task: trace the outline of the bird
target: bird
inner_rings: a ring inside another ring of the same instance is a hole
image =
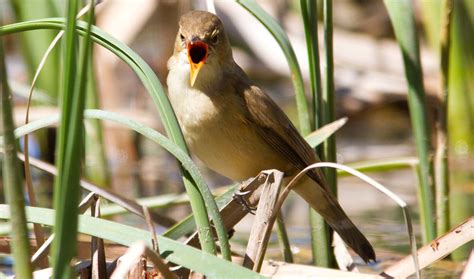
[[[222,22],[215,14],[205,11],[193,10],[182,15],[179,21],[179,27],[174,46],[174,51],[167,63],[168,71],[167,82],[169,99],[177,118],[187,144],[192,154],[196,156],[209,168],[224,176],[236,181],[242,181],[257,175],[263,170],[277,169],[283,172],[287,178],[293,177],[307,166],[320,161],[314,151],[299,133],[287,116],[272,99],[247,76],[234,60],[231,47]],[[327,185],[321,170],[310,170],[305,176],[293,189],[313,208],[314,208],[341,237],[365,262],[376,261],[375,252],[367,239],[348,217]]]

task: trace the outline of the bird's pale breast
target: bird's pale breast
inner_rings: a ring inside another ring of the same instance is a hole
[[[188,80],[183,81],[187,76],[174,66],[170,71],[167,79],[170,100],[175,111],[187,142],[192,152],[210,168],[221,174],[234,180],[243,180],[256,175],[262,170],[274,168],[283,170],[287,168],[287,164],[275,153],[245,121],[244,112],[240,110],[238,105],[228,105],[235,104],[231,99],[232,94],[221,93],[212,98],[199,90],[190,87]],[[217,96],[226,96],[226,102],[220,102]]]

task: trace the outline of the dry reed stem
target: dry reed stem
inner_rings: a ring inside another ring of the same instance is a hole
[[[419,264],[420,268],[426,267],[443,258],[461,246],[473,240],[474,238],[474,217],[470,217],[470,218],[444,235],[434,240],[429,244],[419,249],[418,252]],[[407,277],[415,272],[411,256],[408,256],[386,269],[381,275],[384,276],[389,276],[393,278]]]
[[[379,275],[370,274],[356,273],[352,272],[342,271],[335,269],[324,268],[306,265],[294,264],[272,261],[265,261],[262,266],[261,273],[262,275],[271,277],[273,279],[280,279],[303,278],[327,278],[350,279],[372,279],[379,278]]]
[[[104,242],[102,238],[91,237],[91,244],[92,266],[92,272],[91,270],[92,279],[107,279],[107,266],[105,256]],[[92,204],[91,209],[91,215],[96,218],[100,218],[100,199],[96,199],[96,201]]]
[[[31,258],[31,261],[33,265],[41,259],[45,257],[53,240],[54,240],[54,234],[51,234],[46,241],[44,241],[42,245],[38,248]],[[95,193],[91,192],[82,200],[78,207],[79,207],[79,213],[81,214],[85,212],[98,198],[98,197]]]
[[[274,208],[278,199],[284,173],[277,170],[271,170],[269,171],[265,171],[266,177],[260,199],[257,207],[256,216],[253,223],[245,255],[243,266],[253,270],[254,271],[259,272],[263,260],[270,235],[274,224],[271,220],[272,215],[276,214],[275,209],[279,212],[279,208]]]
[[[156,232],[153,221],[152,221],[149,209],[145,206],[142,206],[144,214],[144,218],[146,222],[148,228],[152,236],[152,248],[155,252],[159,254],[160,253],[159,250],[158,242]]]
[[[115,279],[130,278],[128,277],[131,272],[135,274],[140,273],[146,272],[146,264],[144,267],[141,259],[143,254],[150,259],[154,265],[159,271],[161,276],[165,278],[177,278],[177,276],[169,270],[169,268],[160,256],[149,248],[148,248],[144,242],[139,242],[132,245],[122,257],[120,258],[120,262],[114,272],[110,278]]]
[[[232,200],[219,211],[223,219],[223,222],[226,230],[229,231],[241,220],[249,213],[250,213],[250,209],[254,208],[258,204],[262,190],[262,187],[259,187],[265,182],[266,176],[263,171],[259,175],[242,183],[237,192],[234,196]],[[197,232],[194,232],[188,239],[185,244],[195,247],[199,247],[199,244],[197,236]]]
[[[474,248],[471,252],[469,259],[462,274],[461,279],[465,279],[474,278]]]
[[[335,258],[338,266],[340,270],[345,271],[356,272],[358,273],[359,271],[356,266],[355,267],[354,261],[347,248],[344,242],[341,238],[338,233],[334,232],[333,235],[333,242],[332,244]]]

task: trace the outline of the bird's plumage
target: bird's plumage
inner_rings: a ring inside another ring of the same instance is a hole
[[[173,55],[168,62],[169,74],[167,80],[170,100],[175,111],[190,149],[196,155],[210,168],[234,180],[243,180],[256,175],[261,171],[267,169],[279,169],[291,178],[307,166],[318,161],[316,154],[301,136],[288,118],[269,96],[254,84],[233,60],[231,49],[222,24],[218,17],[210,13],[201,11],[192,11],[182,16]],[[295,191],[299,194],[316,210],[323,216],[331,227],[338,232],[342,239],[366,261],[375,260],[375,254],[370,244],[346,215],[327,186],[320,170],[312,170],[307,173],[307,177],[295,187]],[[193,84],[189,82],[190,64],[195,62],[188,52],[194,40],[199,40],[209,45],[209,53]]]

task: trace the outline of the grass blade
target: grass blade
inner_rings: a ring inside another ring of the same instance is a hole
[[[56,211],[56,218],[54,232],[56,236],[52,246],[53,266],[53,274],[55,278],[68,276],[72,273],[70,265],[76,253],[76,247],[78,212],[77,206],[79,202],[80,189],[79,182],[81,175],[81,165],[83,154],[83,113],[85,106],[87,73],[91,44],[90,33],[94,7],[89,12],[89,22],[78,59],[77,55],[78,35],[76,31],[76,18],[78,2],[74,0],[67,3],[67,19],[64,36],[64,76],[62,96],[61,117],[61,123],[59,127],[57,168],[58,172],[54,185],[54,207]]]
[[[195,230],[196,226],[193,220],[193,215],[191,214],[175,225],[163,233],[163,236],[176,240],[184,236],[191,234]],[[240,185],[236,184],[237,185],[230,186],[228,190],[225,191],[222,195],[218,196],[215,200],[219,208],[223,207],[232,200],[234,194],[237,190]]]
[[[27,279],[32,277],[32,267],[29,259],[30,255],[28,232],[24,207],[25,205],[22,181],[18,170],[20,166],[16,156],[16,141],[14,137],[14,125],[12,111],[12,102],[11,93],[8,85],[5,61],[4,59],[3,40],[0,39],[0,61],[1,105],[1,125],[5,152],[2,169],[2,173],[6,199],[9,205],[8,208],[12,211],[12,216],[11,220],[12,226],[11,236],[13,240],[12,250],[15,263],[14,270],[17,277]]]
[[[381,172],[390,171],[409,168],[413,168],[418,166],[418,159],[414,157],[400,157],[398,158],[380,159],[372,160],[357,162],[346,164],[348,166],[359,171],[364,172]],[[338,170],[338,176],[346,176],[348,173]]]
[[[326,140],[337,131],[344,125],[347,123],[348,118],[346,117],[345,117],[327,124],[313,132],[305,137],[305,139],[312,148],[315,148]]]
[[[419,159],[420,177],[420,204],[421,220],[423,227],[423,237],[424,243],[431,241],[435,238],[435,220],[433,220],[434,213],[434,201],[432,189],[432,181],[434,181],[432,163],[430,159],[431,155],[430,130],[429,123],[427,118],[426,99],[424,90],[423,79],[419,50],[418,38],[412,3],[410,0],[384,0],[386,6],[390,16],[397,40],[400,46],[405,67],[405,73],[408,85],[408,101],[414,135],[416,143],[416,148]]]
[[[239,278],[264,278],[263,276],[237,265],[201,251],[165,237],[157,235],[158,243],[160,249],[162,258],[170,261],[178,265],[181,265],[212,278],[224,278],[228,277]],[[150,232],[114,222],[89,216],[79,215],[78,232],[101,238],[123,245],[129,246],[139,241],[145,242],[149,248],[153,246],[151,242],[152,236]],[[54,225],[55,213],[53,210],[44,208],[26,207],[27,221],[50,226]],[[4,205],[0,205],[0,219],[11,219],[11,214],[8,206]]]

